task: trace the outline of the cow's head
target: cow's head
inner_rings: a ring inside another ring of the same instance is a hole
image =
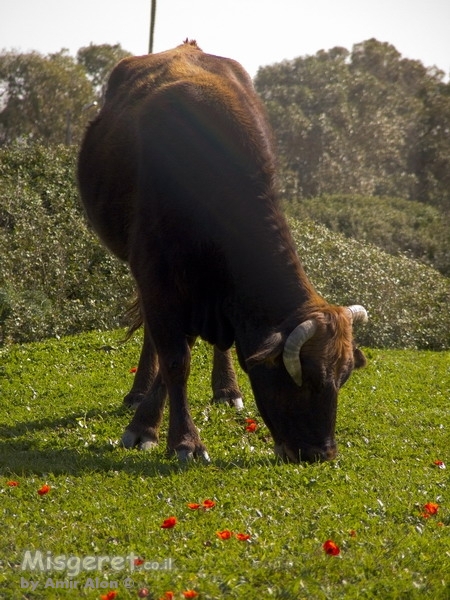
[[[313,314],[292,331],[279,331],[271,335],[257,353],[247,360],[248,372],[258,408],[274,439],[276,454],[293,462],[303,461],[332,460],[336,455],[335,429],[338,391],[348,378],[353,370],[367,364],[364,355],[353,343],[352,324],[358,321],[367,321],[367,312],[362,306],[340,307],[329,306],[326,310]]]

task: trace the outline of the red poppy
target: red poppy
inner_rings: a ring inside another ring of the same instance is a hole
[[[13,481],[9,481],[5,484],[10,487],[15,487],[19,486],[19,482],[15,481],[11,480]]]
[[[329,555],[336,556],[340,554],[340,549],[338,545],[334,542],[332,540],[328,540],[324,542],[323,546],[323,550]]]
[[[133,374],[137,372],[138,368],[137,370],[137,367],[132,367],[129,372]]]
[[[215,506],[215,502],[209,499],[205,499],[202,503],[203,504],[193,503],[188,503],[187,505],[189,509],[194,510],[202,509],[207,510],[212,508]]]
[[[232,534],[232,532],[228,530],[224,530],[222,531],[216,532],[216,535],[221,539],[226,540],[231,538]]]
[[[433,464],[439,468],[444,469],[446,468],[444,461],[440,460],[435,460]]]
[[[183,596],[187,599],[190,599],[194,598],[198,596],[198,594],[196,591],[192,590],[187,590],[183,592]]]
[[[51,487],[49,485],[45,484],[41,486],[41,488],[36,492],[41,496],[42,496],[46,494],[50,491]]]
[[[237,533],[236,536],[236,538],[240,541],[246,541],[252,537],[248,534],[241,533]]]
[[[160,598],[160,600],[173,600],[174,596],[174,593],[171,591],[166,591],[163,597]]]
[[[168,529],[172,528],[176,525],[177,521],[176,517],[172,516],[164,520],[161,526],[161,528]]]
[[[249,424],[256,423],[256,420],[251,418],[246,418],[245,421]]]
[[[423,507],[425,511],[425,514],[429,514],[427,515],[429,516],[437,514],[439,507],[439,505],[435,503],[431,502],[427,502]]]
[[[134,565],[137,566],[141,566],[145,561],[141,558],[137,558],[135,559],[134,560]]]
[[[100,599],[103,600],[113,600],[115,599],[117,595],[117,591],[110,591],[106,593],[108,594],[102,595],[101,594]]]
[[[252,422],[247,425],[245,429],[249,432],[255,432],[258,426],[256,422]]]

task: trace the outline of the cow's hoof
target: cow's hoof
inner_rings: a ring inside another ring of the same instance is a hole
[[[239,397],[231,399],[231,404],[236,410],[241,411],[244,407],[243,401],[241,397]]]
[[[145,397],[145,394],[140,392],[130,392],[124,397],[123,404],[128,408],[134,410],[136,410]]]
[[[208,452],[204,449],[195,452],[183,448],[176,451],[177,457],[180,463],[187,463],[191,461],[195,458],[200,458],[206,463],[210,463],[210,458]]]
[[[153,438],[149,436],[142,435],[137,432],[129,430],[125,430],[121,440],[123,447],[128,449],[133,448],[138,446],[140,450],[148,451],[156,447],[158,442]]]
[[[150,451],[155,448],[158,444],[153,440],[149,440],[151,439],[146,440],[144,439],[139,445],[139,449],[143,451]]]
[[[221,397],[219,398],[214,398],[213,401],[215,403],[226,403],[233,407],[238,411],[242,410],[244,407],[243,401],[241,397]]]

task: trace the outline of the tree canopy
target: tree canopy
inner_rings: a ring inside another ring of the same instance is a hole
[[[436,68],[426,68],[420,61],[405,59],[392,45],[371,39],[355,45],[351,51],[340,47],[260,68],[255,80],[255,86],[266,105],[278,141],[284,191],[287,198],[309,198],[332,194],[354,194],[366,197],[387,196],[429,203],[450,212],[450,83],[444,82],[444,74]],[[80,49],[74,59],[66,50],[45,56],[35,52],[26,53],[0,52],[0,146],[18,142],[39,142],[47,144],[79,144],[86,125],[93,115],[93,106],[101,102],[108,76],[114,65],[129,53],[119,45],[90,45]]]
[[[394,46],[371,39],[354,46],[351,52],[340,47],[261,68],[255,78],[255,86],[265,103],[279,143],[280,161],[284,174],[283,182],[290,196],[307,198],[328,194],[360,194],[366,196],[390,196],[424,201],[448,208],[450,203],[450,84],[444,82],[444,74],[435,68],[427,68],[419,61],[402,58]]]
[[[50,144],[67,143],[76,143],[80,140],[86,124],[92,115],[88,109],[100,101],[105,83],[110,71],[116,62],[129,54],[118,45],[114,46],[104,45],[96,46],[92,44],[80,49],[76,60],[65,50],[45,56],[37,52],[23,54],[14,52],[4,52],[0,54],[0,145],[28,141]]]

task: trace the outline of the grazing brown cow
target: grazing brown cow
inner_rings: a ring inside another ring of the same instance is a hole
[[[228,382],[223,366],[230,367],[228,350],[234,342],[240,364],[248,374],[259,410],[274,439],[276,453],[293,461],[331,459],[336,456],[335,429],[338,391],[354,369],[366,363],[363,355],[352,342],[352,322],[368,318],[362,306],[342,307],[328,304],[312,287],[300,262],[277,198],[273,142],[266,116],[248,75],[237,62],[203,53],[194,41],[163,53],[123,59],[112,72],[102,110],[87,130],[79,158],[79,187],[88,217],[101,239],[117,256],[128,262],[136,282],[144,321],[145,340],[140,363],[141,377],[131,394],[142,399],[122,439],[125,446],[156,444],[166,395],[170,405],[168,449],[182,458],[208,455],[189,413],[186,391],[192,344],[198,335],[220,349],[216,366]]]

